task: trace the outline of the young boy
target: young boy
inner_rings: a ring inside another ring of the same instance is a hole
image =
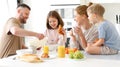
[[[85,49],[87,53],[92,54],[103,54],[104,55],[117,54],[120,49],[120,38],[118,33],[114,25],[108,21],[103,18],[103,15],[105,11],[104,7],[99,4],[94,4],[90,6],[90,8],[89,6],[87,10],[88,18],[89,20],[95,24],[99,24],[98,27],[98,37],[99,39],[95,42],[97,43],[89,44],[89,46]]]

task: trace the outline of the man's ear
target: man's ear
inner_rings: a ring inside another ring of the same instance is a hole
[[[20,13],[21,9],[17,9],[17,13]]]

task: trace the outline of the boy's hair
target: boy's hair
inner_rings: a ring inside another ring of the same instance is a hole
[[[91,5],[91,6],[87,8],[87,12],[94,13],[98,15],[103,17],[103,15],[105,11],[105,9],[102,5],[98,4],[95,4]]]
[[[89,2],[87,7],[87,5],[81,5],[75,8],[75,11],[80,15],[86,15],[88,18],[87,12],[87,8],[93,4],[92,2]]]
[[[21,3],[23,4],[19,4],[17,7],[17,8],[21,7],[24,8],[28,8],[30,11],[31,9],[27,4]]]
[[[49,24],[49,18],[52,17],[57,19],[58,21],[57,29],[60,24],[63,28],[64,24],[64,23],[58,12],[54,10],[53,10],[49,12],[47,18],[46,27],[49,29],[53,29]]]

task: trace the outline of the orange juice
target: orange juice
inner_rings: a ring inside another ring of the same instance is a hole
[[[58,46],[58,57],[63,58],[65,57],[65,46]]]
[[[43,52],[49,54],[49,47],[46,45],[44,45],[43,50]]]

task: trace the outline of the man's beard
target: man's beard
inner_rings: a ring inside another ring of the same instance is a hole
[[[21,13],[20,18],[20,22],[23,24],[27,23],[26,22],[24,19],[24,17]]]

